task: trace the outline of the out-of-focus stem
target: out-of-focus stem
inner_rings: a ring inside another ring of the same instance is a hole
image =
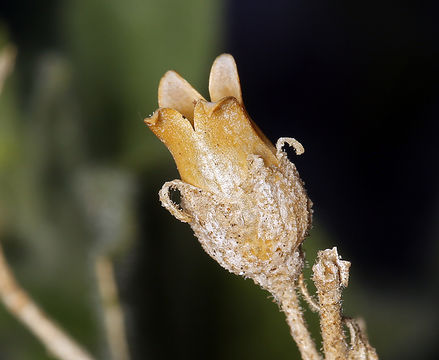
[[[0,49],[0,94],[2,91],[4,82],[7,76],[11,73],[14,66],[16,51],[15,47],[11,45],[7,45],[2,49]]]
[[[43,312],[20,286],[16,281],[14,276],[4,256],[1,244],[0,247],[0,296],[6,308],[24,324],[44,345],[50,353],[58,359],[67,360],[93,360],[91,356],[45,314]]]
[[[317,350],[306,324],[296,291],[295,285],[292,284],[282,292],[275,295],[280,301],[281,308],[286,316],[287,322],[291,330],[291,334],[297,345],[301,354],[303,360],[321,360],[321,357]]]
[[[342,288],[347,286],[350,262],[340,260],[336,248],[319,251],[317,261],[313,268],[314,275],[313,280],[316,287],[319,300],[320,309],[319,310],[324,353],[325,353],[325,360],[343,360],[348,358],[348,349],[343,330],[343,326],[341,308],[341,296]]]
[[[119,299],[113,264],[111,260],[106,256],[98,256],[95,263],[96,275],[100,293],[107,336],[111,352],[112,358],[115,360],[130,360],[123,314]]]

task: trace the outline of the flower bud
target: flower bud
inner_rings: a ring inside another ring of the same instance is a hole
[[[302,269],[303,263],[300,247],[311,224],[311,204],[295,166],[288,159],[282,148],[285,143],[293,146],[299,155],[304,151],[301,144],[290,138],[280,138],[275,148],[248,116],[243,106],[238,74],[233,57],[224,53],[216,59],[212,67],[209,86],[212,102],[208,102],[182,78],[174,72],[169,72],[162,78],[159,88],[159,109],[145,121],[158,138],[164,142],[174,157],[182,180],[176,180],[166,183],[160,191],[160,199],[164,207],[180,220],[189,223],[205,251],[227,270],[250,278],[268,290],[273,289],[278,281],[295,279]],[[170,190],[179,190],[182,200],[179,205],[170,199]]]

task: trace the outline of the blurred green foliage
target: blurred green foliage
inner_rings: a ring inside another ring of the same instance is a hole
[[[19,280],[46,311],[92,352],[108,356],[100,324],[93,267],[94,255],[103,252],[120,257],[130,249],[136,235],[135,199],[139,178],[155,176],[172,163],[166,152],[145,128],[142,119],[156,108],[156,88],[161,75],[172,66],[178,66],[196,84],[204,79],[218,42],[217,14],[220,10],[217,1],[166,1],[167,7],[160,1],[93,1],[64,1],[56,5],[57,19],[50,19],[56,26],[53,31],[60,44],[55,48],[39,48],[33,53],[28,49],[20,49],[16,68],[0,98],[0,190],[1,238],[7,254]],[[3,310],[0,314],[1,359],[48,359],[46,352],[22,326]],[[0,44],[6,44],[7,32],[0,31]],[[20,74],[30,74],[30,80]],[[141,187],[148,190],[148,182]],[[24,59],[19,54],[30,55]]]

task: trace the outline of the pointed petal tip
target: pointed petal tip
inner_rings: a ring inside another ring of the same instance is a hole
[[[191,120],[193,119],[193,114],[194,104],[193,102],[199,99],[204,99],[202,95],[197,92],[187,81],[176,72],[171,70],[164,74],[159,83],[158,98],[159,107],[164,108],[171,108],[177,110],[187,118]]]
[[[221,54],[215,58],[214,63],[218,61],[231,61],[236,64],[234,57],[231,54],[227,53],[223,53]]]
[[[211,70],[209,80],[209,92],[211,97],[211,101],[215,102],[227,96],[234,96],[241,104],[243,103],[242,94],[237,66],[234,57],[229,54],[225,53],[218,56],[214,61]]]
[[[184,78],[179,75],[176,71],[172,70],[168,70],[161,78],[159,82],[158,91],[158,101],[159,107],[166,107],[166,103],[169,102],[169,93],[171,86],[177,82],[179,83],[184,82],[185,82]]]
[[[160,79],[158,89],[160,94],[161,89],[162,91],[164,86],[166,81],[167,83],[170,79],[175,78],[179,78],[184,80],[176,71],[172,70],[168,70]]]

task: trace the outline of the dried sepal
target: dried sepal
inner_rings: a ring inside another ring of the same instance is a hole
[[[173,180],[164,184],[159,192],[159,198],[163,207],[167,209],[174,217],[182,222],[187,223],[192,222],[193,218],[188,212],[181,208],[181,206],[172,200],[170,196],[170,191],[178,191],[183,196],[187,196],[182,194],[188,194],[189,192],[198,191],[198,188],[195,187],[179,180]]]
[[[300,142],[293,138],[286,137],[282,137],[280,138],[279,138],[276,144],[277,155],[278,157],[287,155],[282,151],[283,145],[287,144],[292,147],[293,147],[297,155],[302,155],[305,151],[304,147],[303,146]]]

